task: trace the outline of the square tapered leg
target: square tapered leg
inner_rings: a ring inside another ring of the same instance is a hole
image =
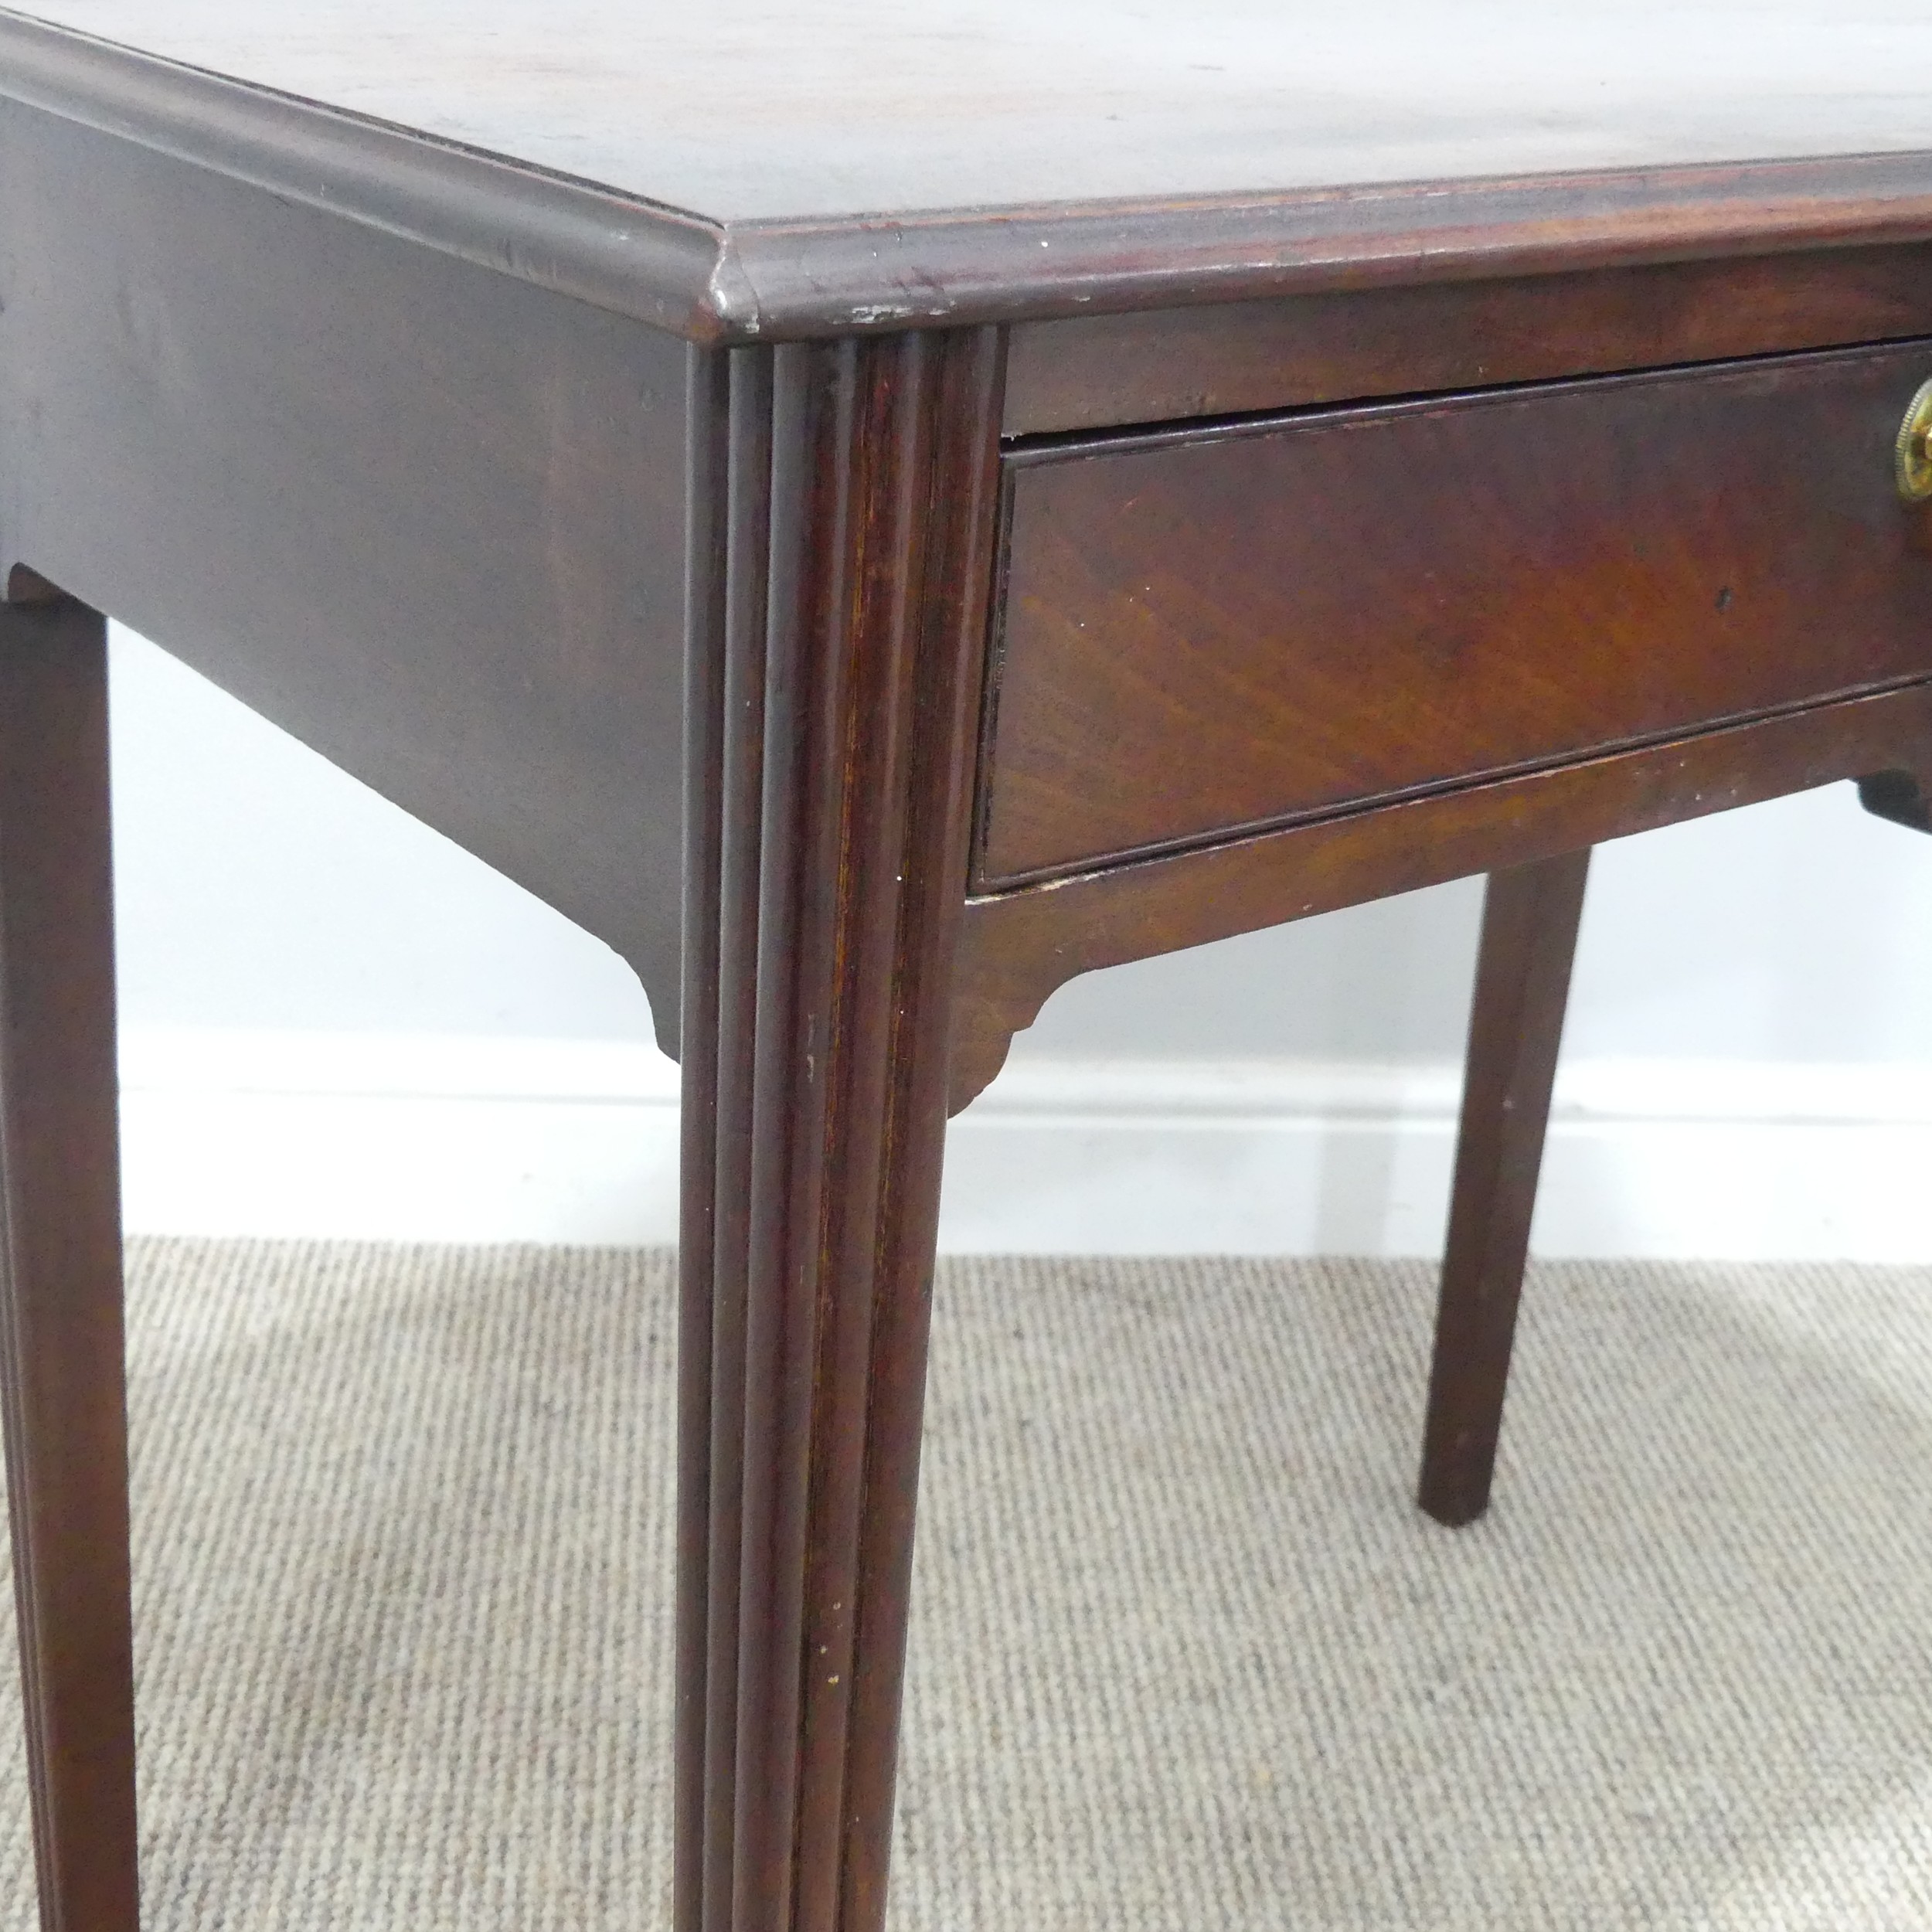
[[[104,620],[17,570],[0,615],[0,1209],[4,1210],[4,1270],[0,1272],[0,1362],[29,1770],[43,1926],[49,1932],[133,1932],[138,1920],[129,1552]]]
[[[1588,849],[1491,874],[1487,890],[1451,1209],[1428,1401],[1419,1502],[1426,1512],[1447,1525],[1461,1526],[1482,1515],[1488,1503],[1541,1161],[1590,856]]]

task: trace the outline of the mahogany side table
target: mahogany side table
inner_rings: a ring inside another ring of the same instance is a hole
[[[1932,15],[1797,0],[1661,10],[1628,0],[1364,1],[1334,21],[1224,1],[914,11],[872,0],[655,11],[595,0],[42,0],[39,19],[0,12],[0,1356],[43,1923],[63,1932],[133,1932],[137,1904],[102,612],[126,620],[605,939],[638,969],[683,1073],[677,1910],[679,1932],[876,1932],[883,1923],[940,1162],[947,1114],[981,1088],[1049,992],[1076,973],[1469,873],[1492,875],[1423,1485],[1432,1514],[1466,1521],[1485,1501],[1587,855],[1601,839],[1847,777],[1882,815],[1927,830],[1932,755],[1932,152],[1921,151]]]

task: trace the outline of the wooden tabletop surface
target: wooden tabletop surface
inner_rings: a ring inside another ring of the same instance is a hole
[[[1214,194],[1594,168],[1824,155],[1932,145],[1932,7],[1920,0],[991,0],[948,8],[893,0],[699,0],[675,5],[611,0],[40,0],[22,12],[207,70],[417,128],[727,223],[1158,196]]]
[[[1001,230],[995,285],[1083,286],[1080,299],[1114,304],[1039,217],[1114,221],[1114,257],[1162,256],[1159,236],[1119,210],[1202,202],[1272,211],[1238,219],[1191,272],[1241,280],[1283,233],[1278,208],[1391,185],[1541,182],[1609,172],[1619,206],[1667,199],[1715,164],[1891,158],[1804,180],[1804,196],[1868,201],[1932,188],[1932,162],[1900,168],[1932,136],[1932,8],[1923,0],[995,0],[940,8],[894,0],[703,0],[673,5],[594,0],[38,0],[26,13],[72,32],[57,36],[0,12],[0,90],[65,109],[30,77],[54,62],[71,97],[127,60],[72,38],[81,33],[235,80],[597,189],[707,233],[959,228],[960,210]],[[801,290],[716,288],[697,298],[725,332],[842,326],[971,311],[957,264],[923,257],[871,273],[822,260],[807,278],[830,298],[810,315]],[[1404,236],[1481,225],[1468,197],[1411,199],[1394,224]],[[1742,192],[1763,211],[1798,179],[1774,175]],[[919,308],[921,275],[942,294]]]

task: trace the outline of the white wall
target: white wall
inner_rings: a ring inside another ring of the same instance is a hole
[[[115,635],[114,711],[129,1219],[136,1227],[581,1240],[668,1239],[672,1230],[674,1074],[650,1048],[646,1002],[629,971],[600,944],[258,719],[140,639]],[[1841,787],[1607,847],[1592,879],[1538,1242],[1548,1252],[1932,1254],[1932,842],[1868,818]],[[951,1246],[1430,1250],[1438,1241],[1480,888],[1468,882],[1080,980],[1057,995],[992,1090],[954,1129],[947,1197]]]

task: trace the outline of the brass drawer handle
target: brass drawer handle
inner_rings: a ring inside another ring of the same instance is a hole
[[[1896,475],[1900,493],[1908,502],[1932,501],[1932,380],[1927,381],[1914,394],[1899,432],[1896,445]]]

